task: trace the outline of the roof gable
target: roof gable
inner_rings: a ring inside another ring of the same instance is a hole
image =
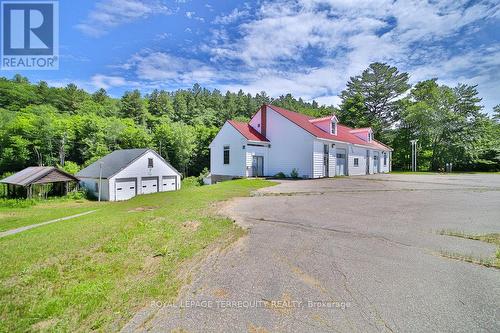
[[[146,148],[141,149],[131,149],[117,150],[107,155],[83,169],[77,173],[77,177],[97,178],[100,174],[100,166],[102,162],[102,178],[109,178],[123,169],[150,150]]]

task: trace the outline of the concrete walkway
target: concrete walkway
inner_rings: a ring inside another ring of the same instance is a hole
[[[91,210],[93,211],[89,211],[70,216],[65,217],[52,220],[37,224],[35,224],[18,228],[10,230],[3,232],[0,233],[0,238],[19,233],[28,230],[42,226],[53,223],[71,219],[87,215],[95,212],[98,210]]]

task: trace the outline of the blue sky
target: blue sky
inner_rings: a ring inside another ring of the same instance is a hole
[[[72,82],[89,91],[104,87],[112,96],[119,96],[126,90],[138,88],[145,94],[155,88],[167,89],[188,88],[197,82],[208,88],[256,93],[264,90],[273,97],[288,93],[306,100],[315,99],[322,104],[337,104],[340,93],[350,76],[357,75],[373,61],[387,62],[411,74],[412,83],[437,76],[441,83],[451,85],[462,83],[477,84],[487,112],[500,101],[500,4],[496,1],[406,1],[294,0],[262,1],[126,0],[60,0],[60,69],[56,71],[22,71],[32,81],[44,80],[55,86],[63,86]],[[10,77],[15,73],[1,70],[0,75]]]

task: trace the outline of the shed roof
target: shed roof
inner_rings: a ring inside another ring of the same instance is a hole
[[[117,150],[107,155],[78,172],[77,175],[79,177],[97,178],[100,174],[100,165],[102,162],[102,178],[108,178],[114,175],[118,172],[126,167],[141,156],[150,150],[146,148],[142,148],[140,149],[129,149]]]
[[[1,180],[0,179],[0,183],[13,184],[13,185],[26,186],[34,184],[41,184],[57,182],[74,181],[78,181],[78,178],[66,172],[55,167],[29,167]]]

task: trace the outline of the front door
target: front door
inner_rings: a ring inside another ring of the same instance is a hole
[[[370,154],[369,150],[366,150],[366,175],[370,174],[369,173],[370,165]]]
[[[378,165],[379,161],[378,154],[376,153],[374,153],[373,160],[373,174],[378,173]]]
[[[339,176],[345,176],[346,174],[345,165],[346,167],[346,150],[344,149],[337,148],[336,161],[336,175]]]
[[[328,144],[324,144],[324,148],[323,165],[323,177],[329,177],[329,146]]]
[[[262,177],[264,174],[263,169],[264,171],[264,165],[263,156],[253,156],[252,165],[253,177]]]

